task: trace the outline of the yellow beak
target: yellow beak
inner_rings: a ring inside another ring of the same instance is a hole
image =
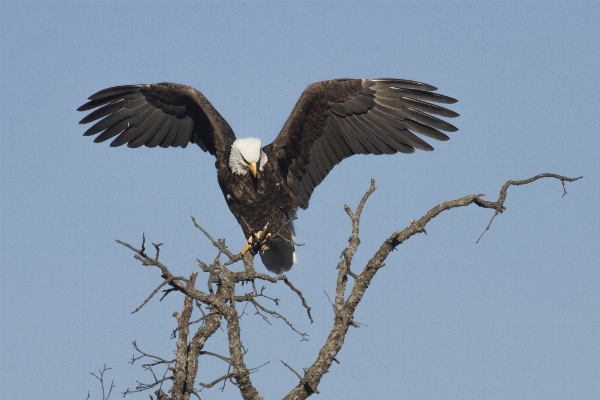
[[[257,167],[256,162],[253,162],[249,165],[248,166],[254,178],[255,177],[257,176]]]

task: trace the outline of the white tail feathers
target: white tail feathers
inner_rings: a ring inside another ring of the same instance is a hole
[[[274,238],[268,242],[266,250],[260,252],[261,259],[266,268],[273,273],[280,274],[290,270],[297,261],[294,245],[279,238]]]

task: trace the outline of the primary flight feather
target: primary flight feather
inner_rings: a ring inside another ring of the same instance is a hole
[[[288,271],[296,261],[292,220],[298,207],[306,209],[313,191],[337,163],[354,154],[376,154],[411,153],[418,149],[429,151],[434,149],[416,134],[439,140],[449,140],[442,131],[453,132],[458,128],[433,115],[452,118],[459,116],[455,112],[432,103],[452,104],[458,100],[432,92],[437,88],[420,82],[396,79],[338,79],[313,83],[305,89],[276,139],[264,148],[258,138],[237,139],[229,125],[204,96],[192,87],[170,83],[132,85],[113,87],[98,92],[89,97],[90,101],[78,108],[79,112],[96,109],[79,122],[84,124],[99,120],[85,132],[85,136],[97,135],[93,142],[102,142],[112,138],[111,146],[184,147],[193,142],[216,157],[217,178],[229,208],[238,221],[249,243],[243,251],[250,249],[258,251],[267,269],[278,274]]]

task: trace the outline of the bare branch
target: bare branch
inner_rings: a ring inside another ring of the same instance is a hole
[[[298,378],[298,379],[302,381],[303,379],[301,375],[297,373],[294,369],[282,360],[280,360],[282,364],[292,371]]]
[[[141,305],[132,312],[130,313],[133,314],[137,312],[147,304],[156,293],[163,287],[169,283],[169,282],[165,280],[165,281],[162,282],[151,294]],[[157,257],[158,255],[158,250],[157,252]]]
[[[220,252],[226,255],[231,261],[235,262],[240,259],[240,254],[234,254],[229,251],[225,245],[224,240],[215,241],[209,233],[205,230],[198,224],[193,216],[191,216],[194,226],[202,232]]]
[[[215,385],[220,382],[228,379],[234,377],[235,374],[233,373],[229,373],[227,374],[222,376],[209,383],[205,383],[199,382],[199,385],[203,387],[204,388],[211,388]]]
[[[230,355],[233,367],[234,378],[242,396],[245,400],[256,399],[262,399],[257,390],[253,386],[249,376],[250,372],[246,366],[244,360],[244,351],[242,350],[241,331],[238,314],[235,308],[236,303],[234,300],[229,307],[223,313],[227,321],[227,330]]]
[[[157,397],[157,400],[171,400],[169,396],[166,395],[162,389],[158,389],[155,393]]]
[[[394,233],[386,240],[372,257],[359,275],[351,274],[355,278],[353,287],[348,297],[344,298],[347,277],[350,273],[350,266],[354,253],[360,242],[358,238],[358,231],[360,215],[366,201],[376,188],[373,179],[369,189],[365,194],[354,214],[348,206],[344,207],[352,222],[352,233],[349,239],[349,245],[342,254],[342,260],[338,265],[339,270],[334,308],[334,325],[316,360],[305,372],[300,382],[284,399],[292,400],[304,399],[316,392],[319,383],[323,376],[328,370],[342,346],[349,326],[356,325],[353,319],[355,310],[376,273],[384,265],[384,261],[392,250],[415,234],[424,233],[426,224],[442,212],[458,207],[463,207],[472,204],[496,210],[492,219],[505,209],[504,204],[508,187],[527,184],[544,177],[551,177],[561,180],[561,183],[574,181],[581,178],[569,178],[554,174],[541,174],[529,179],[520,181],[508,181],[501,189],[499,199],[495,202],[491,202],[481,199],[482,195],[471,195],[455,200],[443,203],[433,208],[417,221],[410,221],[410,225],[402,231]]]
[[[293,291],[300,297],[303,306],[306,310],[311,323],[314,323],[311,313],[311,308],[307,303],[301,291],[294,287],[294,286],[284,275],[283,278],[284,283]]]
[[[350,238],[348,239],[349,245],[342,253],[342,259],[338,264],[338,274],[335,297],[335,308],[338,310],[343,307],[345,291],[349,273],[351,275],[350,267],[353,257],[360,244],[359,233],[360,216],[366,202],[371,195],[377,188],[374,179],[371,179],[371,183],[369,188],[360,201],[355,214],[346,204],[344,207],[352,222],[352,232]]]
[[[157,243],[152,243],[156,250],[156,254],[155,259],[158,260],[160,252],[160,246],[164,245],[162,243],[156,244]]]
[[[102,394],[102,400],[107,400],[109,399],[112,392],[112,389],[116,387],[114,384],[114,380],[112,380],[110,386],[107,394],[105,388],[104,374],[108,371],[113,369],[109,367],[107,368],[105,363],[103,367],[103,368],[98,370],[98,375],[94,374],[95,373],[90,373],[90,375],[94,376],[99,382],[101,386]],[[88,395],[86,399],[86,400],[89,399],[90,395],[88,391]]]
[[[283,320],[294,332],[298,333],[301,337],[301,341],[307,341],[308,334],[298,331],[285,317],[278,313],[274,311],[266,309],[265,307],[261,305],[255,300],[250,301],[257,309],[257,314],[261,315],[266,322],[270,324],[267,318],[258,311],[259,309],[264,312],[269,314],[276,318]]]
[[[143,352],[138,346],[136,341],[133,341],[132,344],[134,348],[137,352],[141,354],[141,356],[137,357],[136,358],[134,354],[130,363],[130,364],[134,364],[135,362],[136,361],[146,357],[155,360],[155,363],[145,364],[142,366],[155,366],[161,364],[166,364],[168,365],[176,361],[174,360],[176,359],[170,360],[166,360],[160,357]]]
[[[303,246],[306,244],[302,243],[298,243],[292,240],[290,240],[280,235],[281,230],[286,226],[294,221],[297,217],[292,219],[288,219],[285,223],[281,225],[277,231],[271,236],[276,237],[278,237],[286,242],[296,246]]]
[[[226,362],[231,365],[231,360],[228,358],[212,352],[206,351],[202,351],[198,353],[201,355],[209,355],[222,360]]]
[[[188,345],[189,323],[193,308],[192,300],[189,296],[185,296],[183,310],[180,316],[176,315],[178,322],[178,329],[179,335],[176,344],[176,359],[173,377],[173,384],[171,391],[174,397],[179,397],[174,394],[188,392],[186,384],[188,357]],[[193,288],[198,274],[195,270],[191,275],[186,287],[188,291]]]
[[[205,324],[198,329],[189,344],[188,356],[187,357],[187,367],[186,390],[191,391],[193,388],[196,377],[199,364],[199,357],[201,353],[208,354],[221,358],[231,364],[230,360],[224,357],[216,355],[217,354],[202,351],[206,342],[221,326],[221,314],[217,311],[215,307],[211,307],[209,314],[205,316]],[[221,287],[217,291],[216,296],[221,296]]]
[[[146,239],[145,237],[145,233],[143,233],[142,238],[142,243],[140,253],[143,256],[145,256],[145,243]]]

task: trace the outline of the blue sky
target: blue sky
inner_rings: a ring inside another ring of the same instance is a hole
[[[246,240],[220,194],[212,157],[192,146],[183,149],[111,148],[82,136],[81,113],[74,111],[92,93],[113,85],[169,81],[191,85],[202,91],[241,137],[256,136],[268,144],[278,133],[303,89],[314,81],[343,77],[394,77],[423,81],[460,100],[452,108],[462,115],[453,122],[460,128],[447,143],[433,143],[435,152],[388,156],[356,156],[337,166],[312,196],[310,209],[298,213],[299,264],[288,275],[313,307],[315,323],[310,325],[295,296],[278,286],[270,286],[267,293],[282,300],[278,310],[311,337],[306,343],[277,320],[270,326],[252,314],[241,320],[249,367],[271,362],[252,378],[265,398],[280,398],[296,384],[296,377],[278,361],[282,359],[299,371],[312,363],[332,323],[332,311],[324,291],[333,294],[337,262],[351,229],[342,205],[355,207],[373,177],[379,187],[363,212],[361,246],[355,260],[355,270],[370,257],[385,238],[438,203],[473,193],[484,193],[493,200],[506,179],[523,179],[546,171],[585,178],[568,186],[565,198],[559,181],[547,180],[509,190],[508,206],[479,244],[475,242],[493,214],[477,207],[451,211],[435,219],[423,234],[398,247],[375,278],[356,314],[363,327],[350,330],[338,360],[319,386],[322,398],[600,399],[600,249],[599,175],[600,85],[599,2],[297,2],[170,2],[2,2],[0,6],[1,276],[1,398],[85,398],[88,391],[99,400],[99,387],[89,373],[107,363],[119,392],[149,378],[138,365],[128,365],[134,339],[143,350],[170,358],[175,343],[168,338],[176,323],[170,314],[181,308],[182,299],[175,294],[162,302],[154,300],[137,314],[130,314],[160,282],[158,271],[140,266],[114,238],[139,245],[143,231],[150,242],[164,242],[160,256],[173,272],[186,275],[197,269],[195,259],[212,260],[217,253],[192,225],[190,215],[216,237],[225,237],[232,249],[242,248]],[[203,365],[200,380],[206,383],[225,373],[225,366],[211,361]],[[230,399],[236,392],[230,385],[222,394],[217,388],[202,393],[205,399]],[[224,334],[210,340],[206,350],[225,351]]]

